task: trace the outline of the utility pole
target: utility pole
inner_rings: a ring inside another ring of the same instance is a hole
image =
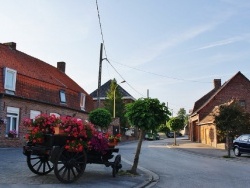
[[[97,97],[97,108],[101,107],[100,106],[100,94],[101,80],[102,66],[102,62],[103,58],[102,57],[103,47],[103,43],[101,43],[100,52],[99,67],[99,71],[98,82]]]

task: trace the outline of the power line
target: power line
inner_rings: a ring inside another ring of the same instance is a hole
[[[163,77],[176,80],[187,81],[191,82],[206,83],[212,83],[210,82],[204,82],[195,80],[191,80],[180,78],[174,77],[163,75],[160,74],[147,71],[137,68],[122,64],[122,63],[117,62],[113,60],[110,60],[113,62],[128,68],[136,70],[142,72],[149,74],[151,74],[157,76]]]
[[[98,5],[98,4],[97,0],[96,1],[96,5],[98,16],[99,23],[101,35],[102,37],[102,41],[105,55],[106,59],[107,58],[107,54],[105,46],[103,33],[102,28],[100,16]]]
[[[102,39],[103,47],[105,55],[106,58],[103,58],[103,60],[107,60],[110,65],[120,77],[124,80],[127,80],[123,78],[123,77],[110,62],[107,57],[107,54],[105,45],[104,41],[104,37],[102,29],[101,19],[100,18],[100,14],[98,6],[98,4],[97,0],[96,1],[96,5],[98,16],[99,23]],[[144,96],[144,95],[139,92],[134,88],[126,81],[126,82],[129,86],[129,87],[139,94],[139,95]]]
[[[123,77],[116,69],[110,62],[108,59],[106,59],[110,65],[120,77],[124,80],[127,80],[123,78]],[[146,96],[144,95],[139,92],[134,88],[126,81],[126,82],[130,87],[132,89],[140,95],[144,97]]]

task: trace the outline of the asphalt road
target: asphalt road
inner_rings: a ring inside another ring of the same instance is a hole
[[[37,175],[31,172],[28,167],[26,161],[26,157],[22,153],[22,148],[0,148],[0,156],[1,160],[0,165],[0,188],[13,187],[24,188],[31,187],[43,187],[41,188],[51,187],[55,188],[60,187],[83,187],[94,188],[98,187],[105,188],[113,188],[136,187],[142,187],[140,186],[147,178],[147,174],[139,170],[140,175],[134,176],[124,173],[119,173],[117,177],[112,177],[112,168],[106,166],[102,164],[87,164],[85,171],[81,178],[75,182],[71,184],[62,184],[56,177],[53,171],[46,175],[42,176]],[[124,172],[132,167],[129,164],[122,162],[123,167],[122,169]]]
[[[167,145],[173,141],[170,139],[163,139],[165,140],[153,141],[144,141],[143,144],[139,161],[139,165],[153,172],[158,175],[158,178],[154,184],[150,184],[153,188],[177,188],[182,187],[189,188],[209,188],[213,187],[226,188],[249,187],[250,183],[250,166],[249,161],[241,160],[228,160],[222,157],[218,158],[207,155],[201,155],[185,150],[170,148]],[[133,143],[121,146],[121,155],[130,161],[133,161],[133,157],[135,152],[136,143]]]
[[[53,171],[45,176],[39,176],[32,173],[29,169],[26,163],[26,159],[22,152],[22,148],[10,148],[6,149],[0,148],[0,187],[58,187],[86,187],[121,188],[134,187],[139,188],[143,187],[166,188],[170,187],[172,188],[187,187],[198,188],[202,187],[206,188],[215,187],[226,188],[235,187],[249,187],[250,183],[249,175],[250,171],[249,157],[241,157],[240,160],[234,159],[225,159],[220,155],[226,153],[198,144],[193,144],[189,142],[182,142],[179,147],[170,147],[173,141],[172,139],[162,139],[157,141],[144,141],[142,147],[139,161],[138,172],[139,176],[133,176],[126,174],[120,174],[115,178],[111,177],[112,169],[99,164],[88,164],[82,177],[76,182],[70,185],[60,183],[55,176]],[[129,170],[134,159],[137,142],[124,143],[119,146],[122,159],[123,171]]]

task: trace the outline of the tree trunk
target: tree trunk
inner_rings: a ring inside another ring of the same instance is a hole
[[[129,172],[133,174],[137,174],[137,168],[139,161],[139,157],[141,149],[142,142],[144,137],[145,131],[141,129],[139,136],[138,144],[137,147],[135,156],[133,165],[130,171]]]
[[[229,159],[231,156],[231,151],[230,153],[231,149],[230,143],[229,134],[227,134],[226,138],[226,142],[228,154]]]
[[[174,130],[174,145],[176,146],[177,145],[176,142],[176,132]]]

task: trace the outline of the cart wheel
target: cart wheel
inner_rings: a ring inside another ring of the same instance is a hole
[[[53,165],[54,164],[49,161],[49,155],[35,155],[27,154],[27,164],[30,170],[34,173],[40,175],[45,175],[49,173],[54,169]]]
[[[55,159],[54,168],[54,172],[58,180],[64,183],[71,183],[77,180],[84,172],[86,167],[86,163],[87,159],[85,151],[77,153],[78,152],[70,152],[64,149],[64,147],[62,147],[59,152]]]
[[[112,173],[113,177],[115,177],[121,167],[121,155],[117,155],[115,158],[114,162],[112,166]]]

